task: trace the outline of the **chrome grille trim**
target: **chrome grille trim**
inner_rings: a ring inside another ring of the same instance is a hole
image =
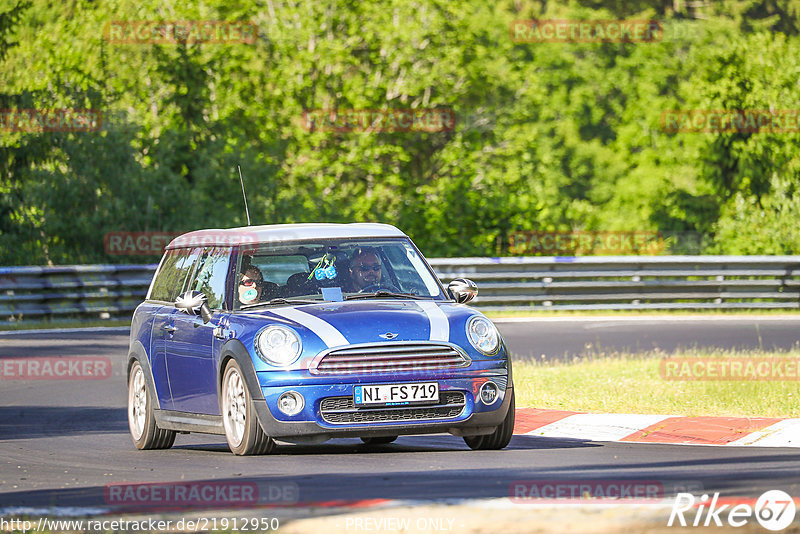
[[[333,424],[380,423],[399,421],[431,421],[451,419],[461,416],[466,406],[466,398],[464,393],[460,391],[440,391],[439,403],[434,405],[389,406],[362,408],[356,408],[352,397],[331,397],[322,399],[320,406],[320,414],[326,423]]]
[[[460,368],[470,366],[471,360],[464,351],[454,344],[441,342],[395,342],[360,344],[326,350],[316,357],[309,366],[309,373],[316,375],[362,374]]]

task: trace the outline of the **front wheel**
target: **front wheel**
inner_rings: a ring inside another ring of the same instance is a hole
[[[487,435],[473,436],[467,436],[463,439],[469,447],[474,450],[497,450],[505,448],[509,443],[513,435],[513,431],[515,419],[515,399],[513,389],[512,390],[511,399],[508,412],[502,423],[497,427],[493,433]]]
[[[176,435],[175,431],[159,428],[156,423],[153,411],[153,396],[147,385],[141,364],[136,360],[130,370],[128,385],[128,417],[130,433],[136,447],[141,450],[166,449],[173,445]]]
[[[275,448],[275,442],[263,432],[257,419],[253,402],[239,366],[235,360],[230,360],[225,369],[222,385],[222,394],[221,405],[225,435],[230,448],[233,453],[239,455],[252,455],[267,454]]]

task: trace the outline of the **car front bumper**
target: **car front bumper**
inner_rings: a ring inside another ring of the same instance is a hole
[[[259,421],[266,434],[276,439],[291,442],[322,442],[332,438],[389,436],[440,433],[450,433],[456,435],[477,435],[490,433],[503,422],[509,408],[513,386],[504,362],[493,362],[492,368],[460,370],[458,374],[451,372],[435,372],[424,377],[386,376],[331,377],[313,380],[309,383],[268,380],[267,377],[259,376],[264,399],[253,400]],[[440,402],[433,404],[357,407],[352,403],[354,385],[419,383],[436,381],[439,385]],[[288,416],[277,408],[278,397],[286,391],[293,391],[303,396],[304,408],[298,415]],[[497,399],[488,406],[482,401],[479,394],[480,387],[488,381],[494,382],[498,390]]]

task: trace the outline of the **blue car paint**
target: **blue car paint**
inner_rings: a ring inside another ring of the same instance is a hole
[[[150,365],[160,409],[173,409],[171,394],[169,384],[169,377],[166,365],[166,354],[168,337],[165,327],[170,326],[174,323],[173,316],[177,311],[160,305],[151,305],[144,303],[137,310],[135,316],[142,315],[151,317],[150,327],[148,331],[149,339],[146,339],[143,335],[139,337],[145,347],[149,347]]]
[[[477,396],[473,389],[475,378],[497,376],[506,379],[499,381],[505,384],[508,376],[506,350],[503,344],[496,355],[487,356],[474,349],[466,338],[466,321],[479,313],[462,305],[441,302],[437,304],[447,317],[449,324],[449,342],[459,346],[473,361],[467,368],[417,372],[372,373],[360,374],[316,376],[307,371],[311,361],[321,352],[330,348],[311,330],[301,323],[288,320],[267,311],[237,313],[231,316],[231,329],[244,333],[239,338],[249,350],[268,407],[275,418],[284,421],[312,421],[329,428],[343,427],[347,425],[328,425],[319,416],[319,403],[324,397],[339,396],[352,396],[354,384],[405,383],[438,381],[441,392],[451,389],[466,392],[467,406],[462,415],[452,420],[458,421],[468,418],[471,413],[490,411],[498,408],[504,398],[505,387],[501,388],[499,400],[488,407],[475,400]],[[298,310],[323,320],[338,329],[350,343],[392,343],[402,341],[428,341],[431,334],[430,320],[415,301],[383,300],[359,300],[337,303],[327,303],[296,306]],[[270,324],[281,324],[295,329],[304,340],[302,354],[294,364],[284,367],[273,367],[256,356],[255,341],[257,333]],[[289,417],[277,410],[277,399],[280,394],[290,389],[301,393],[307,401],[302,413]],[[389,331],[400,334],[396,339],[388,342],[378,336]],[[404,421],[390,424],[413,426],[414,422]]]
[[[174,410],[203,414],[220,415],[220,410],[217,396],[216,379],[217,373],[215,364],[213,327],[217,326],[214,321],[204,325],[201,318],[179,313],[174,316],[175,333],[168,345],[166,358],[170,379],[170,388]]]
[[[204,325],[199,317],[189,316],[173,308],[144,303],[136,313],[151,316],[150,323],[135,321],[143,327],[135,336],[150,347],[151,366],[161,408],[200,414],[220,415],[218,395],[220,348],[224,342],[213,337],[213,328],[221,324],[247,347],[269,410],[279,421],[311,421],[327,428],[341,428],[349,425],[331,425],[321,419],[319,405],[322,398],[334,396],[352,396],[355,384],[438,382],[440,391],[457,390],[466,393],[467,407],[453,422],[465,420],[472,414],[497,409],[504,397],[508,372],[505,344],[495,355],[487,356],[476,350],[467,340],[466,325],[468,319],[480,313],[468,307],[447,302],[436,302],[449,322],[449,342],[461,348],[473,362],[465,368],[409,372],[375,373],[315,376],[307,368],[320,352],[330,348],[315,332],[303,324],[272,313],[271,308],[231,313],[217,311],[209,324]],[[430,341],[432,322],[415,300],[357,300],[304,305],[291,307],[323,320],[341,332],[349,343],[391,343],[405,341]],[[263,361],[255,350],[256,335],[271,323],[292,327],[303,339],[303,351],[296,362],[287,367],[275,367]],[[301,393],[307,401],[302,412],[294,416],[286,416],[277,409],[277,400],[280,394],[290,389]],[[477,400],[476,379],[489,379],[496,376],[501,384],[499,399],[489,407]],[[378,337],[387,332],[398,333],[398,337],[390,341]],[[175,326],[175,335],[163,330],[165,325]],[[415,425],[413,421],[402,421],[388,425]]]

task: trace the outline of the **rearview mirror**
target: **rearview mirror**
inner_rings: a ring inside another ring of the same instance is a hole
[[[208,304],[206,295],[199,291],[195,290],[190,290],[177,297],[175,304],[176,308],[189,315],[200,315],[204,323],[208,323],[211,319],[213,314]]]
[[[458,303],[467,303],[476,297],[478,293],[477,285],[471,280],[463,278],[458,278],[451,281],[448,285],[448,289],[453,299]]]

